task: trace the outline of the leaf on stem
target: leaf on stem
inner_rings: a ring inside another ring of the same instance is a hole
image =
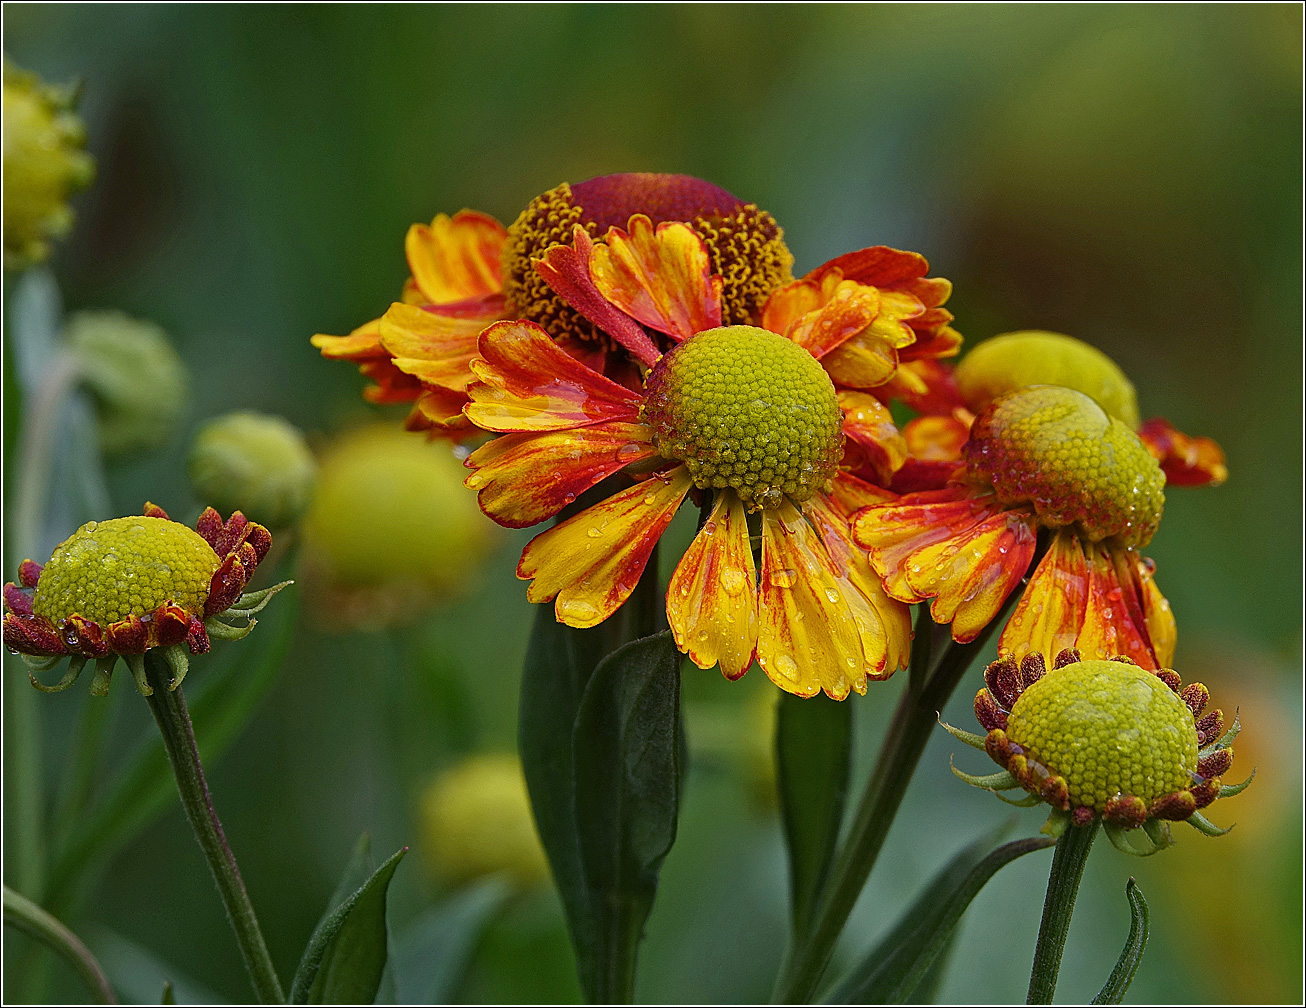
[[[835,1004],[902,1003],[910,1000],[945,947],[964,911],[988,880],[1002,867],[1024,854],[1053,846],[1056,841],[1042,836],[1009,842],[986,855],[982,854],[1010,827],[1005,823],[1001,830],[983,838],[959,852],[929,883],[885,938],[875,946],[825,1000]]]
[[[852,732],[852,705],[824,697],[801,698],[781,691],[777,713],[775,746],[779,800],[789,858],[793,933],[797,938],[805,934],[834,856],[846,798],[849,775]]]
[[[669,630],[622,645],[598,665],[582,696],[573,734],[573,796],[580,862],[589,909],[585,921],[592,931],[580,949],[580,975],[588,993],[599,1002],[629,998],[633,992],[635,951],[654,898],[660,865],[675,839],[684,761],[684,742],[680,700],[680,655]]]
[[[1126,895],[1130,906],[1131,918],[1130,930],[1120,956],[1106,984],[1092,1000],[1092,1004],[1120,1004],[1141,962],[1148,938],[1149,918],[1148,906],[1134,878],[1130,876],[1126,885]]]
[[[292,984],[290,1002],[297,1004],[372,1004],[376,996],[388,956],[386,917],[386,896],[391,877],[408,848],[402,848],[378,868],[356,889],[346,895],[319,923],[307,945]],[[357,880],[370,858],[370,844],[365,835],[360,841],[336,893],[337,898]]]

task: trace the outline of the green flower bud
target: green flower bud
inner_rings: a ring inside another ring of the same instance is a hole
[[[70,90],[46,86],[38,77],[5,62],[3,74],[3,164],[4,184],[3,217],[4,260],[6,268],[20,268],[44,260],[50,252],[50,240],[64,236],[70,229],[74,215],[66,202],[70,194],[88,186],[94,174],[94,160],[84,151],[85,133],[81,120],[73,113],[74,96]]]
[[[300,431],[282,418],[243,410],[208,421],[197,433],[188,457],[188,475],[200,498],[212,501],[221,512],[240,510],[252,519],[272,529],[287,527],[297,521],[308,506],[316,477],[316,463]]]
[[[101,448],[107,455],[120,455],[156,448],[167,440],[181,412],[188,385],[187,371],[164,331],[153,323],[137,320],[115,310],[95,310],[76,313],[69,320],[64,334],[71,350],[79,357],[82,380],[94,399]]]

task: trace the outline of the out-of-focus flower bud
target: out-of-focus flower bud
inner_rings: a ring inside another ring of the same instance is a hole
[[[475,580],[476,571],[487,550],[500,538],[499,528],[479,511],[475,496],[462,485],[466,471],[447,444],[427,442],[388,424],[377,424],[341,435],[321,458],[317,488],[302,525],[305,553],[305,575],[325,626],[344,629],[388,626],[413,618],[432,603],[464,592]]]
[[[457,884],[496,874],[504,875],[523,890],[548,877],[548,867],[534,827],[527,790],[518,759],[510,754],[475,755],[437,777],[421,795],[422,845],[433,873],[443,880]]]
[[[197,433],[188,457],[188,474],[197,494],[224,512],[238,510],[269,528],[284,528],[297,521],[309,505],[316,476],[317,465],[300,431],[283,418],[242,410],[206,422]]]
[[[4,185],[3,214],[4,265],[8,268],[20,268],[44,260],[50,252],[50,241],[63,236],[71,227],[73,214],[67,203],[69,195],[89,185],[94,173],[94,161],[85,151],[85,129],[72,109],[76,97],[70,89],[47,86],[36,76],[5,62],[3,73],[3,163]]]
[[[158,325],[132,318],[116,310],[81,311],[69,319],[65,334],[68,346],[78,356],[82,380],[95,402],[100,446],[107,455],[123,455],[160,446],[169,438],[182,409],[188,385],[187,371],[164,331]]]

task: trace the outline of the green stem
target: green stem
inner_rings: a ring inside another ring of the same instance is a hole
[[[103,971],[94,957],[78,937],[57,919],[31,901],[8,887],[3,886],[3,914],[5,922],[48,946],[65,959],[95,998],[97,1004],[118,1004],[117,999]]]
[[[156,649],[145,654],[147,675],[154,692],[147,699],[159,729],[177,782],[182,804],[214,877],[255,991],[261,1003],[280,1004],[286,1000],[237,865],[211,800],[200,759],[190,718],[181,688],[169,690],[170,672],[163,659],[156,657]]]
[[[961,644],[949,640],[943,649],[919,647],[936,631],[928,616],[928,604],[923,603],[918,611],[917,634],[906,688],[897,707],[852,824],[830,874],[807,935],[794,943],[782,966],[772,1000],[778,1003],[810,1002],[833,955],[840,934],[869,877],[923,751],[937,723],[938,717],[963,674],[997,628],[1004,624],[1007,612],[1020,593],[1013,592],[1003,607],[972,642]],[[937,652],[932,668],[927,669],[933,651]]]
[[[1053,858],[1027,998],[1027,1004],[1051,1004],[1057,981],[1061,959],[1078,890],[1088,855],[1098,831],[1099,820],[1095,818],[1090,826],[1068,826],[1059,838]]]

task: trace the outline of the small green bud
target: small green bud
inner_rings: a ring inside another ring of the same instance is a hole
[[[213,502],[222,513],[237,510],[271,529],[284,528],[295,523],[308,507],[316,478],[317,465],[300,431],[283,418],[242,410],[206,422],[197,433],[188,457],[188,475],[199,497]]]
[[[163,330],[151,322],[136,320],[117,310],[81,311],[70,318],[64,332],[69,348],[78,356],[82,381],[94,400],[101,449],[108,455],[119,456],[155,448],[167,441],[183,407],[188,384],[187,370]]]

